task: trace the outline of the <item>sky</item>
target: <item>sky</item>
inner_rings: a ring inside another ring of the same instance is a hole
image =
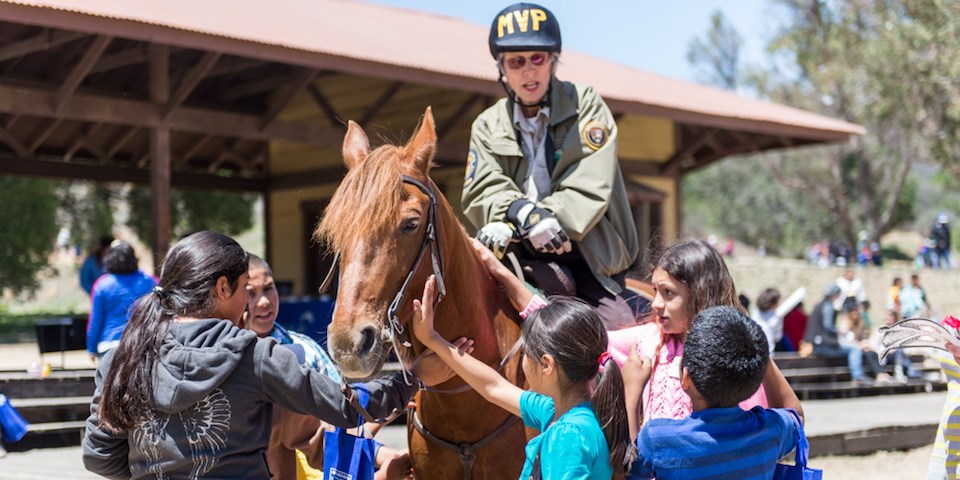
[[[703,36],[709,28],[711,14],[719,8],[744,39],[742,63],[758,63],[764,59],[763,49],[775,26],[773,20],[775,11],[768,0],[539,0],[539,4],[551,10],[560,22],[564,50],[572,50],[624,64],[670,77],[691,81],[698,81],[696,69],[687,63],[688,44],[697,36]],[[515,2],[509,0],[362,0],[371,3],[397,6],[456,17],[488,28],[497,12]]]

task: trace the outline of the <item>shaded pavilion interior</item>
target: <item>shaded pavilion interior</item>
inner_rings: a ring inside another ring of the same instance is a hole
[[[81,8],[83,1],[37,2],[0,1],[0,174],[151,185],[154,233],[151,242],[159,259],[170,244],[170,188],[190,188],[261,193],[266,203],[267,254],[279,278],[292,281],[297,294],[309,293],[319,285],[323,253],[309,238],[312,226],[345,172],[339,151],[348,118],[362,124],[373,140],[405,141],[427,105],[432,105],[440,142],[433,178],[457,208],[471,121],[502,95],[484,42],[473,38],[486,34],[485,28],[450,18],[354,2],[319,1],[310,3],[347,23],[374,15],[408,18],[405,29],[425,29],[446,40],[451,30],[469,32],[448,45],[426,38],[438,51],[422,53],[424,64],[393,62],[357,51],[313,50],[284,42],[280,31],[274,45],[259,38],[234,38],[196,26],[173,25],[157,12],[154,21]],[[730,155],[847,139],[863,130],[856,125],[651,74],[572,52],[564,55],[559,77],[594,84],[613,110],[620,129],[619,153],[642,241],[676,238],[682,225],[680,180],[686,174]],[[633,84],[637,90],[676,91],[677,103],[654,103],[629,95]],[[299,16],[306,3],[278,2],[277,15]],[[358,29],[342,39],[351,46],[377,33]],[[218,0],[203,4],[211,11],[232,5]],[[194,4],[177,0],[164,7],[173,10]],[[449,55],[470,59],[460,68]],[[292,20],[291,31],[304,27]],[[401,29],[397,42],[408,41]]]

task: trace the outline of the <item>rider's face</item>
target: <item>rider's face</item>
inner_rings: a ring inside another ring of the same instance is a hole
[[[524,52],[507,52],[503,54],[502,63],[508,85],[515,93],[522,104],[531,105],[540,102],[547,93],[551,76],[553,58],[548,52],[534,51]]]

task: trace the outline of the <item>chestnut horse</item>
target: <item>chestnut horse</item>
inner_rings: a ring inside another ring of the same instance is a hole
[[[450,341],[464,336],[475,340],[473,356],[502,371],[508,379],[518,385],[519,358],[510,354],[520,335],[518,314],[480,262],[463,227],[429,175],[437,141],[434,120],[428,106],[420,126],[405,146],[383,145],[371,152],[366,134],[354,121],[349,123],[342,151],[348,172],[328,206],[315,234],[338,252],[341,276],[332,323],[328,328],[328,349],[346,377],[366,378],[380,371],[392,345],[406,369],[425,349],[407,328],[413,313],[412,300],[421,296],[427,276],[435,272],[446,291],[436,310],[436,330]],[[410,453],[417,478],[425,479],[485,478],[496,479],[518,478],[524,460],[525,430],[520,420],[492,404],[455,377],[443,384],[417,393],[415,414],[408,415],[408,436]]]

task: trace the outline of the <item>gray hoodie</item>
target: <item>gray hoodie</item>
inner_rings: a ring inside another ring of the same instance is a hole
[[[207,319],[193,322],[172,323],[153,371],[154,409],[132,430],[115,435],[98,428],[98,409],[103,381],[112,361],[112,352],[104,356],[97,370],[95,391],[83,441],[83,458],[86,469],[108,478],[207,479],[270,478],[264,455],[270,435],[273,402],[297,413],[312,415],[339,427],[357,426],[358,415],[342,392],[339,384],[327,376],[300,365],[294,353],[279,346],[274,338],[259,339],[252,331],[240,329],[225,320]],[[386,417],[394,408],[403,408],[418,387],[407,385],[398,374],[367,383],[370,394],[368,410],[374,417]]]

